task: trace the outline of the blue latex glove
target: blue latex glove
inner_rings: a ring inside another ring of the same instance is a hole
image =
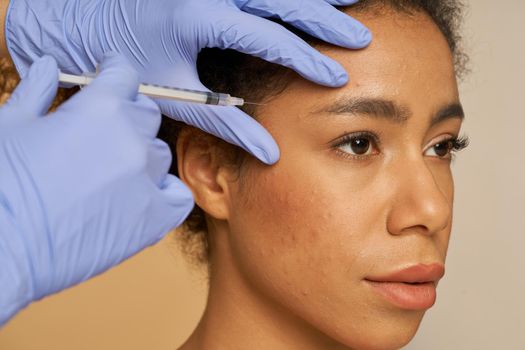
[[[54,113],[44,118],[58,87],[58,72],[56,62],[49,57],[38,60],[31,68],[9,101],[0,111],[0,325],[28,303],[83,281],[115,265],[146,247],[157,242],[168,232],[182,222],[193,207],[192,193],[175,177],[167,174],[171,161],[171,154],[167,145],[156,138],[161,120],[160,110],[153,101],[138,94],[138,75],[124,57],[113,54],[103,61],[101,74],[95,81],[64,104]]]
[[[371,34],[365,27],[349,16],[336,9],[332,5],[350,5],[358,0],[123,0],[11,0],[7,18],[6,37],[10,53],[22,76],[31,62],[45,53],[56,57],[62,70],[71,73],[93,72],[104,53],[111,50],[124,53],[137,69],[143,82],[194,89],[206,90],[199,80],[196,68],[197,55],[201,49],[207,47],[230,48],[292,68],[304,77],[320,84],[334,87],[344,85],[348,79],[346,72],[338,63],[320,53],[280,25],[260,17],[277,17],[310,34],[331,43],[350,48],[362,48],[370,42]],[[202,129],[233,144],[240,146],[264,162],[271,164],[279,159],[279,150],[273,139],[260,125],[236,108],[214,107],[164,101],[159,103],[163,113],[173,118]]]

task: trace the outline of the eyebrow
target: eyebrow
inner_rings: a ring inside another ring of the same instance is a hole
[[[310,114],[317,114],[321,113],[328,114],[351,114],[357,116],[363,116],[382,119],[396,124],[405,125],[412,115],[409,108],[387,99],[369,98],[343,98],[328,106],[321,108]],[[458,101],[444,106],[438,110],[432,118],[429,126],[433,126],[446,120],[456,118],[464,121],[465,114],[462,106]]]

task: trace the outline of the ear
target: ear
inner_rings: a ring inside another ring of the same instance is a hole
[[[220,140],[193,127],[185,127],[179,134],[176,147],[178,171],[181,180],[189,187],[193,194],[196,204],[203,209],[206,213],[215,218],[221,220],[225,220],[229,218],[230,209],[230,188],[233,184],[232,177],[232,166],[228,166],[221,155],[224,150],[224,146]]]

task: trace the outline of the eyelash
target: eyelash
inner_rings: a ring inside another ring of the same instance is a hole
[[[451,160],[452,162],[456,159],[457,153],[467,148],[469,148],[468,147],[470,143],[470,138],[466,135],[464,135],[460,137],[451,137],[443,141],[446,142],[452,142],[451,153]]]
[[[333,146],[340,155],[346,158],[357,160],[366,160],[375,155],[376,154],[368,155],[357,155],[351,154],[340,149],[342,146],[349,145],[355,140],[364,139],[370,140],[373,146],[377,149],[381,144],[380,140],[374,133],[366,131],[361,131],[341,137]],[[450,156],[441,157],[437,156],[438,159],[454,161],[458,152],[468,147],[470,143],[470,138],[466,135],[459,137],[454,137],[454,136],[446,138],[434,144],[432,147],[435,147],[440,144],[448,144],[450,145],[448,153]]]

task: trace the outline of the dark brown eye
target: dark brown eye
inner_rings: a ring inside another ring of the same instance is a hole
[[[468,137],[456,138],[458,137],[452,137],[434,144],[431,148],[430,146],[425,153],[425,155],[445,159],[452,159],[455,155],[455,153],[460,151],[468,146],[469,142]]]
[[[350,141],[350,147],[353,152],[358,155],[363,155],[367,153],[370,148],[371,143],[368,139],[361,137],[357,138],[355,138]]]
[[[441,141],[435,144],[426,151],[432,153],[426,155],[437,157],[442,159],[449,160],[454,159],[456,153],[468,147],[470,141],[467,135],[459,138],[457,137],[452,137]]]
[[[452,141],[450,140],[442,142],[441,142],[437,144],[433,147],[438,157],[446,157],[449,153],[453,147]]]
[[[361,133],[350,135],[345,136],[337,146],[337,148],[346,153],[353,156],[361,157],[365,157],[373,154],[376,143],[375,138],[367,133]]]

